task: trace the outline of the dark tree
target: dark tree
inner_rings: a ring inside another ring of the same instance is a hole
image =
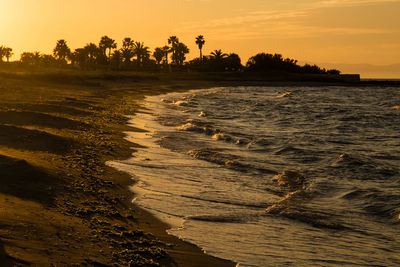
[[[121,55],[125,63],[128,64],[131,62],[131,59],[134,55],[134,42],[131,38],[127,37],[128,38],[124,38],[121,50]]]
[[[171,48],[170,47],[166,45],[167,46],[162,47],[163,52],[164,52],[165,59],[165,63],[166,65],[170,64],[168,62],[168,56],[171,51]]]
[[[200,59],[204,58],[202,56],[202,49],[205,43],[205,41],[203,35],[200,35],[196,37],[196,41],[195,42],[198,46],[200,53]]]
[[[185,44],[181,43],[177,43],[174,47],[174,52],[172,56],[172,61],[175,65],[182,66],[186,58],[186,54],[189,53],[189,49],[188,48]]]
[[[101,54],[101,52],[97,46],[93,43],[88,43],[84,48],[85,52],[87,56],[89,66],[90,65],[95,65],[97,59],[99,54]]]
[[[259,53],[249,59],[246,65],[247,70],[252,71],[262,72],[269,71],[280,71],[295,72],[299,72],[300,68],[297,64],[296,60],[289,59],[289,58],[285,59],[279,54],[275,54]]]
[[[225,52],[224,54],[220,48],[219,50],[215,50],[212,52],[211,53],[211,59],[216,61],[221,62],[228,56]]]
[[[304,66],[299,66],[296,60],[288,58],[284,58],[279,54],[275,54],[259,53],[249,59],[246,65],[246,69],[249,71],[262,72],[268,72],[275,71],[291,73],[319,74],[327,74],[329,73],[334,74],[338,74],[339,70],[333,70],[327,71],[327,70],[316,65],[305,64]]]
[[[225,70],[230,71],[238,71],[242,69],[243,67],[241,63],[241,59],[240,59],[239,55],[238,55],[234,53],[230,53],[224,60]]]
[[[83,68],[87,67],[88,63],[88,58],[87,51],[83,48],[78,48],[71,54],[71,58],[72,64],[76,64]]]
[[[116,44],[115,40],[112,39],[107,36],[103,36],[100,41],[99,43],[99,47],[105,57],[106,55],[106,51],[108,48],[108,59],[112,58],[111,57],[112,49],[116,49],[117,48],[117,44]]]
[[[20,61],[21,63],[29,65],[39,65],[41,61],[41,55],[40,53],[36,51],[37,52],[24,52],[21,54]]]
[[[5,47],[4,50],[4,56],[6,57],[7,61],[8,63],[9,61],[9,60],[13,54],[12,52],[12,48],[8,47]]]
[[[121,67],[122,59],[122,54],[120,50],[116,50],[112,53],[110,62],[112,66],[113,67],[117,69],[119,69]]]
[[[341,71],[336,69],[331,69],[327,71],[328,74],[337,75],[341,74]]]
[[[8,63],[10,58],[13,55],[12,50],[12,48],[3,46],[0,46],[0,62],[4,62],[3,61],[4,56],[7,60]]]
[[[0,62],[3,62],[3,58],[5,57],[5,47],[4,46],[0,46]]]
[[[179,38],[175,36],[170,36],[168,40],[168,44],[172,45],[170,50],[172,53],[172,58],[176,57],[175,56],[176,50],[176,46],[177,46],[179,42]],[[172,61],[174,62],[173,58]]]
[[[164,59],[165,53],[163,49],[163,48],[158,47],[154,49],[153,56],[155,59],[158,65],[160,65],[162,60]]]
[[[47,54],[42,54],[40,57],[40,61],[43,66],[55,66],[57,64],[57,60],[51,55]]]
[[[56,46],[53,51],[53,54],[54,56],[60,64],[64,64],[67,63],[66,59],[70,57],[71,51],[67,44],[65,40],[61,39],[62,40],[58,40]]]
[[[141,65],[143,64],[145,60],[149,59],[150,55],[150,52],[149,47],[145,46],[143,42],[135,42],[133,46],[133,52],[137,57],[137,62]]]

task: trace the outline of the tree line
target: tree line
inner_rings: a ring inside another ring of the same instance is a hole
[[[194,41],[199,50],[199,57],[186,62],[186,57],[189,52],[189,48],[185,44],[181,42],[177,36],[170,36],[167,41],[167,45],[161,47],[157,47],[152,51],[143,42],[135,41],[129,37],[123,38],[120,49],[115,40],[107,36],[102,36],[98,44],[90,42],[83,47],[71,50],[64,38],[57,41],[52,54],[43,54],[39,52],[23,52],[20,56],[19,64],[33,66],[56,67],[77,67],[88,70],[95,69],[149,71],[188,71],[211,72],[241,72],[245,71],[256,72],[269,72],[273,71],[297,73],[330,74],[341,74],[337,69],[327,70],[316,65],[310,65],[306,64],[302,66],[298,65],[298,61],[290,58],[284,58],[279,54],[274,54],[260,53],[250,58],[246,64],[242,65],[239,55],[235,53],[228,54],[219,49],[213,51],[208,55],[203,55],[203,48],[206,42],[203,35],[198,35]],[[11,48],[0,45],[0,62],[3,62],[4,58],[9,61],[13,54]]]

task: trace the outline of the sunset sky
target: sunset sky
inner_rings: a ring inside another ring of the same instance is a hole
[[[176,35],[191,48],[189,59],[199,55],[193,39],[200,34],[205,35],[206,43],[204,49],[205,55],[215,49],[221,49],[225,52],[237,52],[244,62],[251,56],[259,52],[280,53],[285,56],[312,63],[368,63],[380,65],[400,63],[400,0],[245,0],[110,0],[0,0],[0,45],[12,47],[15,54],[14,59],[19,59],[20,52],[37,50],[47,53],[51,52],[57,39],[65,38],[72,49],[84,46],[88,42],[98,43],[101,36],[107,35],[116,40],[119,45],[124,37],[130,37],[137,41],[142,41],[152,49],[165,44],[168,36]]]

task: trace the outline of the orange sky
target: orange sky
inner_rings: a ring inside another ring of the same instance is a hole
[[[19,59],[20,52],[37,50],[47,53],[51,52],[57,39],[65,38],[72,49],[81,47],[90,42],[98,43],[101,36],[107,35],[121,43],[123,37],[130,37],[137,41],[142,41],[151,48],[164,45],[169,35],[176,35],[192,49],[189,58],[197,57],[198,51],[194,42],[194,37],[200,34],[205,35],[206,43],[204,50],[205,55],[215,49],[221,49],[225,52],[237,52],[244,62],[251,56],[259,52],[281,53],[285,56],[313,63],[368,63],[380,65],[400,63],[400,0],[233,0],[107,0],[0,0],[0,45],[12,47],[15,53],[14,59]]]

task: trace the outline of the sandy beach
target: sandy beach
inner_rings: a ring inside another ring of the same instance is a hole
[[[143,73],[113,74],[46,71],[18,72],[0,72],[0,258],[1,266],[30,265],[47,266],[51,265],[124,266],[235,266],[233,263],[204,254],[201,249],[167,234],[167,225],[156,219],[146,211],[132,204],[133,194],[128,188],[135,182],[130,176],[105,165],[107,161],[128,159],[138,146],[124,139],[124,131],[144,131],[127,126],[128,117],[141,109],[141,104],[145,96],[185,91],[193,89],[233,85],[273,85],[288,86],[300,84],[296,82],[253,81],[248,79],[230,80],[231,76],[216,80],[214,76],[158,75]],[[306,82],[308,86],[319,86],[320,82]]]
[[[82,265],[89,266],[154,266],[234,266],[233,263],[206,255],[198,248],[166,234],[166,225],[131,203],[133,195],[127,188],[134,182],[129,175],[117,171],[105,165],[106,161],[131,157],[135,146],[124,139],[124,131],[140,130],[126,126],[127,119],[124,115],[134,114],[140,106],[140,101],[147,95],[211,86],[211,82],[185,82],[108,80],[76,80],[65,78],[19,75],[2,75],[0,81],[0,261],[2,266],[23,266],[27,265],[48,266]]]

